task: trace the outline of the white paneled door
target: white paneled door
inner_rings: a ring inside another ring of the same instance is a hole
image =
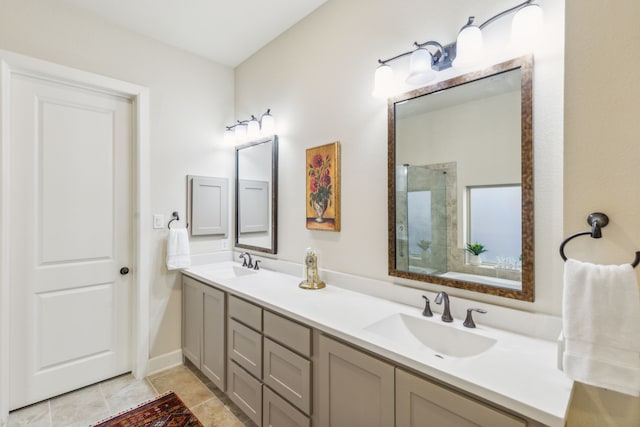
[[[14,409],[127,372],[131,370],[131,322],[132,276],[123,268],[130,268],[132,240],[132,196],[131,192],[132,148],[132,105],[129,99],[60,82],[14,74],[11,81],[10,152],[10,334],[10,408]]]

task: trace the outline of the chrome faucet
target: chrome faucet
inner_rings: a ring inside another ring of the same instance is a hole
[[[248,252],[244,252],[240,254],[240,258],[244,259],[243,260],[243,267],[254,268],[254,267],[251,256]],[[247,260],[248,257],[248,262]]]
[[[449,297],[446,292],[442,291],[437,294],[434,301],[435,303],[440,305],[444,301],[444,307],[442,317],[442,321],[447,322],[452,322],[453,320],[450,311],[450,306]]]

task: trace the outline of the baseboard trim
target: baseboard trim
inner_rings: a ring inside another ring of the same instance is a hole
[[[178,366],[183,364],[183,357],[182,350],[180,349],[172,352],[166,353],[162,355],[149,359],[147,367],[148,368],[147,376],[173,367]]]

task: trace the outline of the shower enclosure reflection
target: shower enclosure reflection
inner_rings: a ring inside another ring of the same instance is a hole
[[[396,180],[397,186],[396,223],[399,230],[397,234],[397,244],[400,250],[396,252],[396,264],[399,269],[412,272],[426,274],[440,274],[447,271],[447,241],[446,186],[446,177],[447,171],[438,165],[413,166],[406,164],[396,168]]]

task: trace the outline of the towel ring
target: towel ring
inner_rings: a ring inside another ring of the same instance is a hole
[[[172,222],[180,219],[179,217],[179,213],[176,211],[175,210],[172,214],[172,218],[173,217],[168,223],[168,229],[171,229],[171,224]],[[186,228],[188,228],[188,222],[186,225]]]
[[[567,262],[567,258],[564,252],[564,248],[568,242],[577,237],[585,235],[588,235],[593,238],[601,238],[602,234],[601,229],[610,223],[607,215],[603,213],[591,213],[587,219],[588,224],[592,227],[591,230],[575,233],[566,238],[561,244],[559,250],[561,258]],[[631,264],[635,269],[640,263],[640,251],[636,251],[634,260]]]

